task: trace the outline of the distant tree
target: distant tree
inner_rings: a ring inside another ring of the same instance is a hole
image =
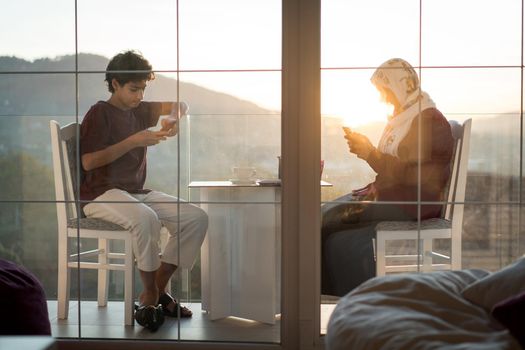
[[[57,242],[56,207],[51,201],[55,200],[53,180],[50,167],[26,152],[11,152],[0,155],[0,183],[2,187],[1,200],[14,201],[2,203],[0,214],[0,256],[21,263],[35,273],[46,287],[56,288]]]
[[[0,258],[14,262],[18,264],[22,264],[22,260],[20,256],[12,250],[10,249],[6,249],[0,242]]]

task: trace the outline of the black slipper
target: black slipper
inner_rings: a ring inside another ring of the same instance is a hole
[[[157,330],[164,322],[164,318],[163,309],[161,305],[156,307],[153,305],[146,305],[144,306],[135,306],[136,311],[135,312],[135,319],[138,324],[148,329],[153,332]]]
[[[166,293],[163,294],[159,296],[159,302],[162,306],[163,311],[164,315],[171,317],[177,317],[177,313],[179,312],[177,310],[180,306],[180,317],[183,318],[188,318],[192,317],[192,311],[186,307],[181,305],[170,295]],[[174,310],[170,311],[167,306],[171,303],[175,304]]]

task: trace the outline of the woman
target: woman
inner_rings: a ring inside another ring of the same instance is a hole
[[[419,215],[421,220],[440,216],[444,192],[450,175],[450,163],[454,143],[449,123],[437,108],[432,100],[426,92],[421,91],[418,75],[409,63],[399,58],[394,58],[383,63],[372,75],[371,81],[378,90],[384,102],[394,106],[393,114],[389,119],[378,145],[374,147],[366,136],[345,128],[345,136],[350,152],[365,160],[377,174],[374,182],[335,201],[350,203],[323,205],[322,231],[323,253],[322,280],[322,294],[343,295],[367,279],[375,275],[372,240],[375,236],[374,228],[377,222],[387,220],[418,220],[418,208],[417,201],[437,203],[421,205]],[[370,203],[376,200],[383,203]],[[361,201],[370,201],[367,205]]]

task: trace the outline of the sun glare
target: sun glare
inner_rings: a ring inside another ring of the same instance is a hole
[[[386,121],[388,115],[392,113],[393,107],[381,101],[380,96],[376,89],[369,83],[361,87],[357,82],[353,85],[349,85],[349,82],[340,82],[336,88],[332,89],[334,93],[322,95],[322,107],[324,115],[342,119],[342,125],[354,128],[373,122],[382,121]]]

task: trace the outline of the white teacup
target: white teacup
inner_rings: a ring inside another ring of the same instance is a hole
[[[232,168],[232,172],[235,180],[249,180],[255,176],[256,174],[256,169],[253,167],[249,167],[237,166]]]

